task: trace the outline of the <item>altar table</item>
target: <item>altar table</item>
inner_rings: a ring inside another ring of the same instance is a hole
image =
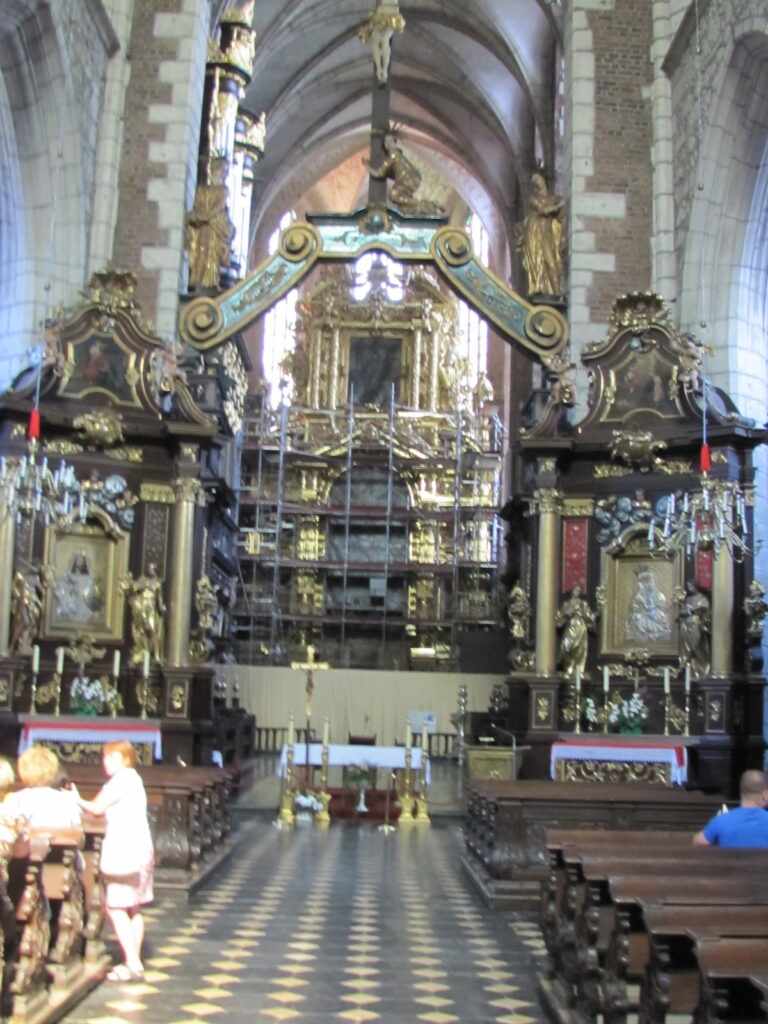
[[[559,781],[643,781],[660,784],[685,785],[688,777],[688,757],[686,744],[681,737],[606,736],[584,735],[553,742],[551,750],[550,776]]]
[[[373,745],[330,744],[328,748],[328,767],[347,767],[364,765],[372,769],[404,770],[406,748],[399,746],[392,747]],[[321,743],[309,743],[309,759],[310,766],[320,766],[322,762],[322,752],[323,748]],[[294,746],[294,766],[304,766],[307,762],[307,744],[296,742]],[[411,769],[418,772],[422,766],[422,751],[420,747],[411,747]],[[279,776],[284,777],[286,769],[287,747],[283,746],[279,766]],[[430,763],[426,758],[426,784],[430,783]]]
[[[122,717],[29,715],[18,715],[22,724],[18,747],[19,753],[38,742],[52,747],[61,759],[67,761],[99,761],[101,756],[101,747],[106,741],[127,740],[135,746],[140,764],[149,764],[162,759],[162,738],[159,720]]]

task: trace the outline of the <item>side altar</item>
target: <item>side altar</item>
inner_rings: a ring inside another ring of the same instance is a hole
[[[642,782],[665,785],[684,785],[688,782],[689,761],[688,750],[698,744],[697,738],[643,735],[632,736],[586,734],[562,736],[551,745],[550,775],[552,779],[561,782]]]
[[[216,681],[215,662],[227,657],[237,567],[234,481],[248,365],[240,337],[232,338],[213,355],[158,336],[135,303],[136,278],[127,271],[94,273],[84,300],[47,321],[42,362],[21,372],[0,401],[0,560],[5,568],[0,581],[0,752],[13,757],[21,733],[41,735],[42,717],[60,719],[59,729],[70,730],[69,715],[95,715],[79,728],[112,736],[119,722],[134,720],[145,733],[149,719],[162,734],[162,755],[167,761],[209,766],[222,731],[217,724],[224,701]],[[153,756],[160,756],[161,746],[153,740]]]
[[[695,737],[696,763],[689,765],[689,783],[728,796],[736,794],[741,772],[764,765],[762,641],[767,605],[763,583],[754,578],[755,449],[766,442],[766,429],[741,415],[728,395],[706,378],[704,342],[675,328],[671,312],[656,294],[632,293],[615,300],[606,339],[585,346],[580,357],[588,382],[585,414],[574,420],[575,380],[533,391],[513,451],[512,495],[500,514],[508,525],[505,609],[510,640],[507,720],[501,724],[530,749],[521,771],[524,778],[545,779],[551,774],[551,746],[565,735],[616,735],[624,726],[675,739],[683,761]],[[572,750],[568,769],[559,755],[557,768],[572,777],[585,771]]]
[[[92,716],[54,716],[21,714],[19,718],[21,729],[18,748],[19,753],[36,744],[52,747],[62,761],[81,763],[99,763],[101,759],[101,748],[104,743],[119,740],[126,740],[133,744],[140,764],[147,765],[161,761],[163,756],[160,721],[156,719],[139,719],[123,717],[103,718]]]

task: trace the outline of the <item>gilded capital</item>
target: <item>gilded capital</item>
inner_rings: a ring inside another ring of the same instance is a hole
[[[192,477],[180,477],[172,482],[172,486],[176,502],[191,502],[200,501],[203,491],[202,485],[199,479]]]
[[[560,497],[560,492],[554,488],[542,488],[534,491],[533,497],[537,510],[539,514],[548,513],[557,513],[561,510]]]

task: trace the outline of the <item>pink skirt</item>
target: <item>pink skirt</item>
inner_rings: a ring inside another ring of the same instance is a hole
[[[138,871],[127,875],[103,875],[106,888],[106,909],[131,909],[153,901],[153,881],[154,859],[150,858]]]

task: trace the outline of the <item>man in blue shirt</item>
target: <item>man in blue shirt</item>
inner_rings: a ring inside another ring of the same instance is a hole
[[[741,806],[733,810],[715,815],[693,839],[694,845],[718,845],[724,847],[759,847],[768,848],[768,777],[765,772],[757,770],[747,770],[742,776],[740,782]]]

